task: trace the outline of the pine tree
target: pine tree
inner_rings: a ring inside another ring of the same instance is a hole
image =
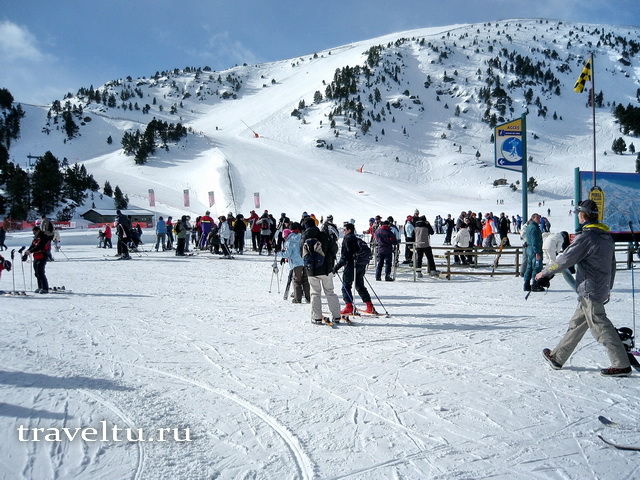
[[[53,211],[60,201],[64,179],[62,172],[60,170],[60,164],[56,157],[48,150],[37,162],[34,168],[31,180],[31,205],[41,214],[48,214]]]
[[[78,134],[79,128],[73,120],[73,116],[70,111],[64,111],[62,114],[63,124],[63,128],[66,134],[68,139],[72,139]]]
[[[6,196],[6,207],[8,207],[8,213],[10,217],[19,220],[26,220],[29,212],[29,175],[20,166],[16,166],[11,162],[7,164],[6,168],[3,172],[6,176],[6,182],[5,186]]]
[[[123,194],[119,186],[116,186],[114,192],[114,205],[116,209],[126,209],[128,206],[128,201],[129,201],[127,196]]]
[[[619,139],[614,140],[614,141],[611,148],[613,152],[617,154],[621,154],[625,152],[627,149],[626,143],[622,137],[617,138]]]
[[[112,197],[114,193],[113,190],[112,186],[111,186],[109,181],[107,180],[104,185],[103,189],[103,193],[105,196]]]

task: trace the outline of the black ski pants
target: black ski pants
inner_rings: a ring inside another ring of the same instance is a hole
[[[365,304],[371,302],[371,297],[364,283],[364,276],[366,271],[367,265],[361,265],[347,264],[344,270],[342,291],[344,303],[353,303],[353,299],[352,286],[355,279],[355,288],[362,300]]]

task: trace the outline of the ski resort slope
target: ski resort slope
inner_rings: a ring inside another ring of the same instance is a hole
[[[102,102],[85,104],[72,95],[67,101],[83,108],[83,115],[91,119],[74,139],[66,139],[59,123],[43,134],[48,107],[25,106],[26,115],[20,137],[11,147],[11,160],[24,164],[27,156],[50,150],[58,159],[84,163],[101,186],[107,181],[120,187],[135,206],[147,207],[149,189],[154,189],[158,215],[190,215],[192,219],[210,209],[216,216],[230,212],[246,214],[257,206],[255,193],[260,195],[260,210],[267,209],[276,216],[283,211],[296,219],[303,211],[351,219],[363,224],[375,214],[412,212],[417,208],[430,217],[445,213],[458,214],[450,206],[462,202],[464,210],[491,211],[500,201],[511,214],[521,212],[521,184],[516,192],[507,186],[523,180],[520,173],[493,168],[494,150],[491,127],[482,119],[485,107],[477,96],[485,84],[486,63],[503,57],[501,51],[524,56],[548,69],[560,82],[561,96],[536,84],[530,105],[523,99],[529,83],[508,90],[514,104],[504,115],[514,119],[529,110],[527,117],[528,177],[534,177],[539,187],[528,197],[532,206],[545,200],[566,201],[573,197],[574,168],[593,169],[593,145],[591,115],[586,96],[571,91],[584,60],[586,42],[598,43],[602,26],[538,20],[510,20],[496,23],[450,26],[401,32],[300,57],[266,64],[237,66],[223,72],[170,71],[151,78],[120,80],[109,86],[116,95],[139,89],[143,97],[133,96],[128,102],[153,104],[150,115],[120,105],[108,109]],[[621,133],[611,114],[611,105],[633,103],[638,69],[636,58],[627,69],[618,60],[618,52],[601,45],[596,58],[597,91],[603,91],[606,105],[596,110],[597,169],[626,172],[635,171],[634,154],[614,155],[608,148]],[[357,94],[368,112],[387,111],[382,122],[374,121],[366,136],[355,122],[338,115],[335,128],[330,126],[335,101],[313,102],[316,91],[323,95],[339,69],[365,65],[370,47],[383,46],[381,63],[377,70],[399,68],[398,81],[392,81],[384,70],[385,81],[366,86],[361,76]],[[185,125],[192,133],[166,150],[159,147],[145,165],[135,165],[133,157],[124,155],[120,143],[123,133],[143,129],[153,118]],[[630,27],[606,27],[606,32],[625,37],[633,33]],[[375,107],[367,101],[375,87],[381,89],[381,100]],[[518,80],[512,72],[504,73],[503,85]],[[492,182],[504,177],[508,185],[495,189]],[[538,98],[547,110],[542,116],[534,104]],[[184,206],[183,192],[189,190],[190,206]],[[223,99],[216,90],[232,93],[234,98]],[[231,91],[228,77],[238,82],[239,88]],[[304,102],[299,119],[291,115]],[[215,204],[209,204],[209,192],[214,192]],[[78,213],[90,208],[89,204],[79,208]],[[432,79],[427,89],[424,79]]]
[[[564,331],[575,306],[575,295],[557,278],[547,294],[534,294],[524,303],[521,281],[508,275],[487,280],[461,275],[450,281],[429,277],[415,283],[402,270],[396,283],[370,281],[382,303],[375,307],[391,316],[357,320],[357,325],[332,327],[310,324],[309,305],[282,300],[287,269],[273,273],[273,258],[250,252],[229,262],[207,254],[177,259],[172,252],[148,252],[127,262],[113,260],[113,250],[96,249],[94,245],[67,245],[47,267],[51,285],[63,285],[74,293],[1,298],[4,323],[0,354],[1,479],[130,479],[238,479],[426,479],[492,478],[501,479],[632,479],[640,475],[637,453],[616,450],[599,441],[598,434],[622,444],[639,444],[638,419],[640,392],[636,373],[630,378],[602,378],[598,368],[609,366],[605,351],[588,335],[562,371],[550,370],[540,351],[553,346]],[[616,326],[631,326],[630,271],[619,271],[608,311]],[[42,437],[60,428],[94,428],[100,433],[86,441]],[[16,264],[15,282],[29,290],[29,271],[23,281],[21,266]],[[624,427],[605,427],[597,421],[599,414],[615,420]],[[7,289],[13,276],[4,271],[0,286]],[[31,441],[33,428],[43,428],[39,442]],[[135,440],[140,432],[149,442],[125,441],[127,433]],[[165,441],[158,441],[158,429],[169,428]],[[21,425],[27,433],[21,443],[17,430]]]

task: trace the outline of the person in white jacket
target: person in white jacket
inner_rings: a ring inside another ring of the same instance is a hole
[[[556,261],[557,255],[566,249],[570,242],[568,233],[565,231],[552,233],[543,233],[543,244],[542,248],[544,256],[545,264],[548,264]]]
[[[565,231],[552,233],[543,233],[543,244],[542,249],[546,265],[556,262],[557,258],[562,255],[562,253],[570,244],[570,239],[569,234]],[[572,274],[575,273],[575,268],[571,267],[570,269],[562,271],[562,275],[565,280],[574,291],[576,288],[576,284],[575,279]]]
[[[453,240],[454,247],[454,260],[455,264],[461,264],[465,265],[472,262],[470,256],[464,254],[464,252],[470,252],[471,238],[468,228],[469,219],[466,219],[460,226]]]

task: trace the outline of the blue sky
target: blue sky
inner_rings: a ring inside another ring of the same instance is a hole
[[[454,0],[442,1],[420,0],[328,0],[311,2],[306,0],[244,0],[240,1],[212,0],[109,0],[103,3],[84,0],[0,0],[0,87],[9,89],[17,101],[25,103],[47,103],[81,87],[99,86],[110,80],[127,77],[149,77],[157,71],[190,66],[221,70],[241,63],[259,63],[287,59],[394,32],[426,27],[493,21],[512,18],[541,18],[615,25],[640,25],[640,9],[636,0],[538,0],[534,2],[516,2],[501,0]]]

